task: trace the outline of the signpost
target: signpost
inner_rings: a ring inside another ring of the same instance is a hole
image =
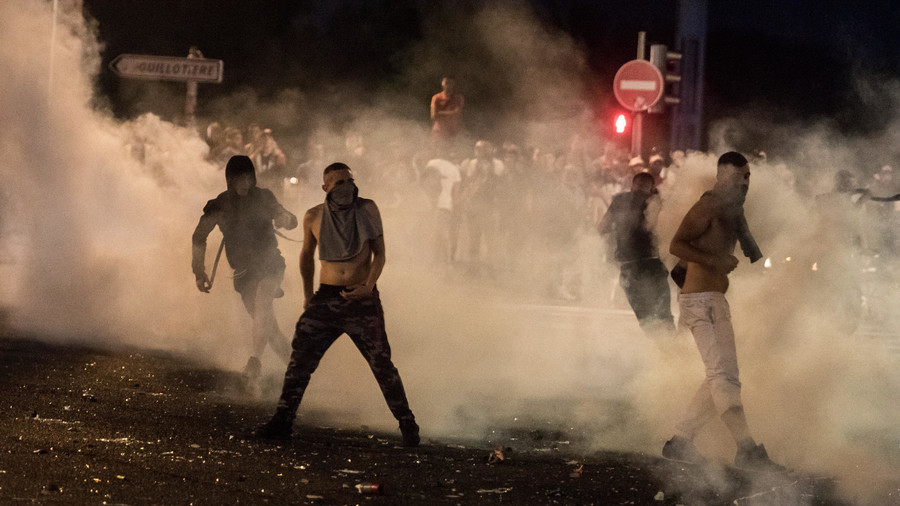
[[[149,80],[185,81],[187,85],[187,91],[185,107],[185,120],[188,125],[193,125],[197,94],[197,86],[198,82],[211,83],[221,83],[223,74],[223,60],[204,59],[198,49],[192,47],[187,58],[146,55],[124,54],[118,56],[110,62],[109,67],[116,75],[125,78]]]
[[[222,82],[223,68],[223,60],[185,57],[187,58],[128,54],[121,54],[109,63],[109,68],[120,77],[149,80],[190,81],[218,83]]]

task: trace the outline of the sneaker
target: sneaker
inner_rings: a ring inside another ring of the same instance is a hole
[[[740,446],[738,449],[734,461],[734,466],[741,469],[756,471],[779,472],[787,471],[785,467],[775,463],[770,459],[763,444],[751,444]]]
[[[702,464],[706,462],[706,458],[699,453],[692,441],[686,438],[676,435],[666,442],[663,448],[662,453],[663,457],[672,460],[680,461],[698,464]]]
[[[403,440],[403,445],[407,447],[416,447],[420,444],[419,427],[413,418],[405,418],[400,420],[399,427],[401,431]]]
[[[292,437],[293,419],[280,413],[276,413],[270,421],[260,427],[254,432],[254,436],[262,439],[283,440],[287,440]]]

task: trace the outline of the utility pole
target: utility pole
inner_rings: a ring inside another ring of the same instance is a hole
[[[632,125],[632,140],[631,153],[637,156],[641,156],[642,144],[642,129],[643,111],[638,110],[633,112]],[[645,60],[646,31],[643,31],[638,32],[637,55],[637,60]]]
[[[187,80],[186,85],[185,120],[185,125],[192,128],[195,124],[195,114],[197,101],[198,85],[197,80]],[[204,58],[202,53],[197,47],[193,46],[189,50],[187,57],[191,59],[196,58]]]

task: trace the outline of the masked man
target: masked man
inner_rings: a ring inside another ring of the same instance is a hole
[[[323,355],[337,338],[346,333],[367,361],[379,385],[390,410],[399,423],[405,446],[417,446],[419,442],[419,428],[409,407],[402,381],[393,363],[385,329],[383,310],[376,285],[385,264],[385,245],[379,209],[372,200],[359,198],[351,169],[343,163],[334,163],[325,168],[323,189],[326,193],[325,202],[308,210],[303,219],[304,240],[300,255],[300,268],[305,298],[304,311],[297,324],[291,359],[286,372],[281,396],[274,417],[255,432],[260,438],[285,439],[291,437],[293,422],[306,388]],[[318,246],[320,263],[320,286],[314,294],[315,252]]]
[[[273,299],[284,295],[280,286],[284,276],[285,262],[280,252],[275,234],[275,227],[293,229],[298,225],[297,218],[280,205],[271,191],[257,187],[254,164],[247,156],[232,156],[227,163],[225,171],[227,190],[208,202],[192,237],[192,267],[198,289],[207,294],[212,286],[204,266],[207,237],[214,227],[218,226],[223,235],[223,244],[229,265],[234,269],[234,288],[241,296],[243,304],[253,320],[252,333],[252,352],[244,371],[244,377],[251,381],[259,377],[261,370],[260,358],[267,343],[286,362],[291,354],[288,340],[280,330],[274,314]]]

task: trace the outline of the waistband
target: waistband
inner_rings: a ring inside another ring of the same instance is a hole
[[[343,291],[347,290],[347,285],[340,285],[320,284],[315,293],[320,293],[323,295],[336,295]],[[377,294],[377,283],[373,288],[372,292]]]
[[[707,292],[702,292],[690,293],[686,294],[682,293],[678,295],[678,300],[681,301],[683,300],[688,301],[705,301],[722,300],[726,300],[724,293],[712,291]]]

